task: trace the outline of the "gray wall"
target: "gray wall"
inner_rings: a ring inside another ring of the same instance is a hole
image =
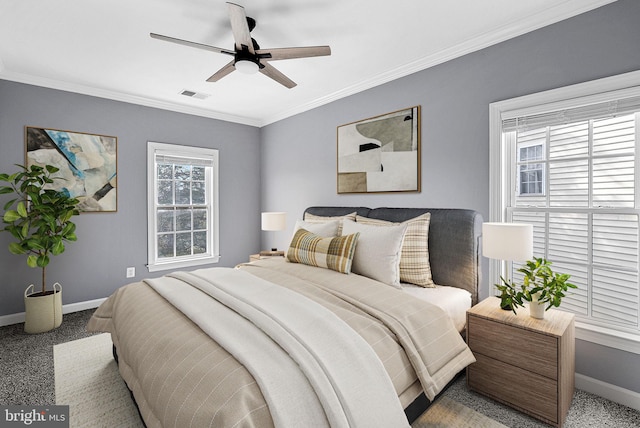
[[[488,105],[493,102],[640,69],[640,1],[620,0],[596,10],[428,69],[265,127],[261,129],[263,209],[288,211],[290,229],[308,205],[462,207],[478,210],[488,219],[489,205],[489,128]],[[416,194],[341,195],[336,194],[336,126],[415,105],[422,105],[422,193]],[[635,391],[640,393],[640,356],[578,340],[577,348],[577,368],[582,374]],[[263,246],[270,246],[273,239],[280,248],[286,246],[290,231],[276,236],[263,236]],[[486,278],[480,295],[488,296],[489,286]]]
[[[233,266],[259,250],[260,224],[260,197],[259,193],[260,149],[258,128],[177,113],[0,80],[0,172],[11,173],[17,171],[13,164],[25,162],[24,125],[118,136],[118,211],[114,213],[87,213],[76,217],[78,241],[68,245],[65,253],[54,258],[47,269],[48,282],[57,281],[63,285],[63,303],[68,304],[106,297],[118,287],[133,281],[124,277],[126,266],[136,267],[136,279],[160,275],[162,271],[151,276],[146,268],[147,244],[146,143],[152,141],[219,149],[220,169],[220,241],[221,261],[214,266]],[[40,270],[27,267],[25,257],[10,254],[7,249],[11,236],[0,232],[0,315],[24,312],[23,291],[31,283],[40,284]],[[2,206],[9,198],[4,194],[0,199]]]

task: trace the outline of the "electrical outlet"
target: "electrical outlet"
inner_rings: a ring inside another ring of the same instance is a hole
[[[127,267],[126,272],[126,277],[129,278],[135,277],[135,267]]]

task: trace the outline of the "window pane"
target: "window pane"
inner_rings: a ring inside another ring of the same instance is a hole
[[[207,168],[194,166],[193,168],[192,166],[192,180],[197,181],[204,181],[205,179],[205,173],[206,169]]]
[[[157,232],[170,232],[174,230],[174,210],[158,210],[157,221]]]
[[[588,156],[589,152],[589,122],[580,122],[571,124],[549,127],[549,141],[550,159],[553,159]]]
[[[192,243],[191,238],[191,233],[176,233],[176,256],[186,256],[191,255],[191,247]]]
[[[597,158],[593,159],[593,203],[595,207],[619,207],[634,208],[635,204],[635,166],[634,155],[622,157],[613,157]]]
[[[175,203],[178,204],[187,205],[191,203],[190,190],[190,182],[186,181],[176,181],[176,196]]]
[[[175,168],[175,178],[178,180],[190,180],[191,176],[191,166],[189,165],[176,165]]]
[[[203,254],[207,253],[207,235],[206,230],[202,232],[193,232],[193,254]]]
[[[207,210],[203,209],[193,209],[193,230],[207,230]]]
[[[197,205],[203,205],[206,203],[205,184],[204,182],[192,182],[192,204]]]
[[[566,213],[550,213],[548,217],[548,258],[554,262],[566,262],[579,263],[585,266],[588,265],[588,214]]]
[[[157,203],[160,205],[168,205],[173,204],[173,181],[158,181],[158,188]]]
[[[593,128],[593,151],[595,156],[608,155],[615,155],[634,154],[635,150],[635,132],[635,115],[629,115],[620,117],[598,120],[594,121]]]
[[[627,270],[638,271],[638,258],[639,254],[638,245],[638,215],[610,214],[593,214],[593,263],[602,266],[615,267]]]
[[[169,179],[167,180],[173,179],[172,175],[173,171],[173,165],[171,164],[158,164],[157,169],[157,171],[158,179],[163,180]]]
[[[578,160],[569,160],[553,162],[549,162],[549,200],[550,206],[557,207],[589,207],[589,163],[588,159],[580,159]]]
[[[178,210],[176,218],[176,231],[190,231],[192,227],[191,222],[191,210]]]
[[[592,315],[596,319],[609,322],[613,324],[631,326],[637,326],[639,321],[638,294],[637,286],[639,278],[637,272],[627,272],[623,271],[598,268],[594,268],[593,277],[593,292]]]
[[[170,258],[174,257],[174,234],[164,234],[162,235],[158,235],[157,244],[157,250],[159,258]]]
[[[577,286],[577,289],[570,289],[567,293],[566,297],[562,299],[561,309],[573,312],[579,315],[587,316],[589,311],[588,282],[590,275],[588,266],[584,265],[579,265],[562,262],[554,262],[552,266],[555,271],[571,275],[569,282]]]

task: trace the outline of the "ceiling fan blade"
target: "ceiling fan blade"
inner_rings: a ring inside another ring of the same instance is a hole
[[[234,65],[235,60],[233,60],[227,64],[206,80],[209,82],[216,82],[220,80],[222,78],[226,76],[235,70],[235,66]]]
[[[230,55],[235,55],[236,52],[225,49],[220,48],[213,46],[184,40],[172,37],[162,35],[154,33],[150,33],[151,37],[156,39],[170,42],[181,45],[188,46],[211,51],[218,53],[222,53]]]
[[[234,37],[236,50],[243,50],[243,46],[246,46],[249,52],[253,54],[254,50],[246,15],[244,7],[227,1],[229,14],[233,35]]]
[[[263,74],[271,78],[281,84],[290,89],[298,85],[290,79],[274,67],[269,64],[265,62],[266,63],[262,63],[262,67],[259,71]]]
[[[256,51],[256,53],[260,59],[267,61],[280,60],[321,56],[326,56],[331,55],[331,50],[329,46],[312,46],[308,47],[293,47],[285,48],[263,49]]]

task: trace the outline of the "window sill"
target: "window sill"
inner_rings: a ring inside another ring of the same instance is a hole
[[[191,260],[175,261],[164,263],[148,264],[147,267],[149,272],[154,272],[168,270],[174,270],[178,269],[194,267],[209,264],[218,263],[221,256],[215,256],[199,259]]]
[[[613,348],[640,355],[640,336],[629,333],[621,332],[605,328],[587,324],[577,321],[576,324],[576,338],[582,340]]]

